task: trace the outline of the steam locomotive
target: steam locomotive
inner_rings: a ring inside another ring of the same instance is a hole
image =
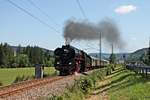
[[[58,70],[60,73],[60,75],[68,75],[76,73],[74,72],[80,73],[85,72],[92,69],[97,68],[100,66],[99,60],[97,59],[95,59],[91,57],[86,53],[85,52],[74,47],[70,45],[64,45],[60,48],[56,48],[54,52],[55,58],[54,66],[56,70]],[[104,63],[102,63],[101,66],[106,66],[106,64]]]

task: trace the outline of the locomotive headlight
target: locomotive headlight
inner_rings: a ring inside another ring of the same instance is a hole
[[[73,62],[69,62],[69,65],[73,64],[71,63]]]
[[[60,64],[58,61],[57,64]]]

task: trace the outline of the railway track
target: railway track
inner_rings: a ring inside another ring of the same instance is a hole
[[[56,76],[55,77],[51,77],[42,79],[36,79],[28,81],[26,81],[15,84],[3,87],[0,88],[0,98],[3,98],[17,94],[22,93],[25,91],[29,90],[33,88],[42,86],[48,84],[49,84],[62,79],[66,77]]]

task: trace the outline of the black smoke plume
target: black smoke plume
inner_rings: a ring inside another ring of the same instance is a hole
[[[102,39],[104,39],[107,43],[114,44],[120,48],[122,48],[124,44],[124,41],[122,40],[120,31],[116,24],[113,20],[109,19],[104,19],[106,20],[103,20],[97,24],[91,23],[87,21],[77,21],[71,20],[67,21],[66,25],[64,29],[64,35],[63,33],[65,40],[66,38],[67,43],[69,43],[73,40],[99,40],[100,38],[100,32],[102,35]]]

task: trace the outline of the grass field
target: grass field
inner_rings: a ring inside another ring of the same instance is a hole
[[[150,100],[150,77],[145,78],[140,75],[135,73],[136,72],[130,71],[128,70],[123,67],[119,66],[118,67],[117,66],[113,72],[112,70],[112,74],[109,75],[104,78],[104,80],[98,82],[95,89],[92,92],[86,100]]]
[[[31,77],[35,75],[35,69],[33,68],[1,68],[0,71],[0,84],[1,82],[3,86],[5,86],[13,83],[13,82],[16,78],[16,77],[20,76],[19,77],[25,76],[26,77]],[[44,70],[44,74],[51,75],[55,73],[55,71],[54,67],[45,67]]]
[[[111,86],[111,88],[107,91],[109,92],[109,96],[110,100],[150,100],[150,79],[144,78],[140,75],[138,75],[131,71],[125,70],[118,72],[117,73],[115,76],[116,77],[112,77]]]

